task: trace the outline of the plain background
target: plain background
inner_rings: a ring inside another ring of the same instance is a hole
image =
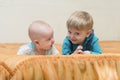
[[[28,35],[28,26],[35,20],[42,20],[47,22],[48,23],[53,27],[54,31],[54,36],[56,43],[62,43],[63,40],[67,33],[66,24],[66,22],[68,18],[74,11],[79,10],[85,11],[89,12],[92,16],[94,20],[94,26],[95,34],[98,38],[99,36],[99,40],[120,40],[120,0],[0,0],[0,43],[7,43],[16,42],[14,43],[28,42],[30,41]]]

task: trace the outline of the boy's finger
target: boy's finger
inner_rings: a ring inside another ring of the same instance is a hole
[[[76,48],[79,49],[81,50],[83,47],[80,45]]]

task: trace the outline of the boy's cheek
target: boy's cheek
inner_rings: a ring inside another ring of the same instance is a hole
[[[69,37],[71,36],[67,35],[68,38],[71,38]]]

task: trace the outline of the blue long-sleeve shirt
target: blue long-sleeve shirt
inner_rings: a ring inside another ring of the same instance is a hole
[[[87,37],[82,45],[83,49],[81,50],[86,51],[87,50],[91,52],[91,54],[101,54],[102,52],[101,48],[99,44],[98,39],[94,34],[94,32],[93,30],[89,37]],[[73,53],[79,45],[80,44],[74,44],[70,41],[68,37],[65,37],[65,38],[62,45],[62,54],[65,55],[69,55]]]

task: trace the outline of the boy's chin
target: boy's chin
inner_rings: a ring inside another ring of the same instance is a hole
[[[74,44],[83,44],[81,42],[75,41],[70,41]]]
[[[78,42],[76,42],[72,41],[73,44],[78,44]]]
[[[75,42],[71,42],[74,44],[78,44],[81,45],[82,43]]]

